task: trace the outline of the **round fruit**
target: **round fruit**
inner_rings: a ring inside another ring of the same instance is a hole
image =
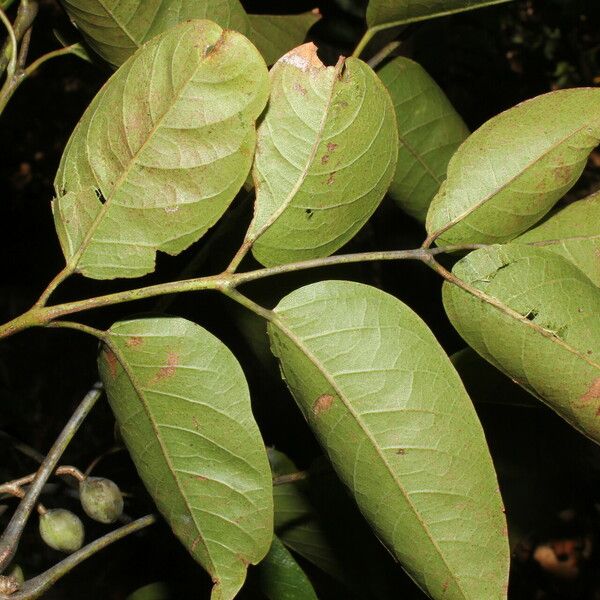
[[[73,512],[63,509],[52,509],[40,516],[39,523],[39,528],[40,534],[45,543],[52,548],[66,553],[70,553],[80,549],[83,544],[84,538],[84,527],[80,519]]]
[[[82,506],[87,515],[95,520],[106,524],[115,522],[121,515],[123,511],[123,497],[119,488],[112,480],[102,478],[89,477],[80,482],[80,498]]]

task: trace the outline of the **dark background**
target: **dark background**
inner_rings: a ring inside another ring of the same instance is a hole
[[[498,468],[515,550],[510,599],[600,599],[600,577],[597,544],[600,498],[600,458],[597,448],[542,406],[514,406],[515,391],[511,387],[472,391]],[[411,26],[403,32],[402,52],[420,62],[440,84],[471,129],[522,100],[561,87],[597,85],[600,81],[600,6],[597,0],[524,0]],[[0,280],[0,320],[4,322],[26,310],[64,264],[51,219],[52,180],[67,138],[91,99],[110,73],[106,66],[68,57],[49,62],[16,93],[0,120],[0,239],[3,255]],[[96,378],[96,341],[73,331],[31,330],[0,342],[0,480],[9,480],[35,470],[35,463],[16,448],[17,441],[45,453],[81,397]],[[162,523],[103,552],[76,569],[45,597],[123,600],[139,586],[163,580],[172,598],[208,598],[211,583]],[[321,453],[278,377],[273,363],[260,359],[260,337],[239,334],[251,326],[235,307],[210,293],[174,299],[167,312],[192,319],[222,338],[241,360],[251,386],[254,410],[266,442],[288,453],[301,468],[308,467]],[[373,539],[343,492],[330,483],[315,491],[315,502],[345,532],[339,548],[350,568],[363,579],[363,589],[349,576],[347,588],[300,561],[315,582],[320,598],[424,598]],[[291,288],[325,276],[366,281],[397,295],[425,319],[449,354],[465,346],[447,322],[440,305],[440,279],[417,263],[363,265],[286,277],[247,288],[248,294],[271,306]],[[319,6],[324,18],[310,32],[324,61],[334,63],[339,53],[349,54],[364,30],[363,3],[357,0],[275,2],[243,1],[249,12],[299,12]],[[347,251],[418,247],[425,236],[423,229],[387,200],[370,223],[347,247]],[[53,297],[57,303],[174,278],[203,245],[204,240],[176,258],[159,256],[157,273],[138,282],[99,282],[73,276]],[[100,401],[70,447],[63,462],[83,468],[115,444],[113,419],[106,404]],[[200,272],[211,273],[223,268],[240,243],[252,208],[236,201],[224,235],[206,237],[211,246]],[[127,492],[126,511],[136,517],[153,509],[124,451],[105,458],[96,473],[113,478]],[[78,36],[56,1],[42,0],[33,33],[31,59],[58,47],[52,29],[73,40]],[[35,517],[27,530],[17,558],[27,575],[35,575],[61,557],[39,542]],[[81,321],[102,329],[130,314],[156,310],[155,300],[77,315]],[[581,180],[565,201],[584,196],[600,187],[600,155],[593,154]],[[43,499],[48,506],[69,507],[81,514],[71,491],[59,483]],[[252,569],[248,589],[239,597],[260,598]],[[557,563],[536,557],[536,548],[550,546]],[[107,530],[86,519],[87,540]],[[0,517],[3,527],[11,510]]]

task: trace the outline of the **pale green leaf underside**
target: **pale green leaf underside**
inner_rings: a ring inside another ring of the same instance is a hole
[[[546,249],[523,245],[511,244],[506,246],[495,246],[475,251],[456,264],[453,271],[456,276],[504,304],[519,315],[509,314],[449,283],[445,283],[443,289],[444,306],[451,322],[468,344],[487,360],[548,405],[575,427],[596,441],[600,443],[600,419],[598,415],[600,404],[600,295],[597,288],[582,272],[561,256]]]
[[[247,565],[258,563],[269,550],[273,529],[273,515],[271,473],[263,443],[251,411],[248,387],[241,368],[232,353],[214,336],[196,324],[179,318],[162,318],[125,321],[116,324],[107,332],[106,341],[99,358],[100,374],[121,433],[144,484],[176,535],[192,555],[212,576],[214,583],[212,600],[231,600],[245,581]]]
[[[305,44],[282,57],[271,70],[271,96],[265,117],[258,130],[257,151],[253,171],[256,193],[255,216],[248,233],[248,240],[254,240],[253,254],[262,264],[268,266],[329,255],[351,239],[372,215],[388,188],[396,165],[397,143],[395,116],[389,95],[373,71],[362,61],[352,58],[339,62],[336,67],[325,67],[318,58],[314,44]]]
[[[399,25],[431,18],[438,17],[507,2],[511,0],[370,0],[367,9],[367,20],[369,27]]]
[[[582,200],[572,203],[547,219],[541,224],[517,238],[515,243],[532,243],[557,253],[571,262],[587,275],[596,285],[600,287],[600,192]]]
[[[420,65],[405,57],[397,57],[384,66],[378,73],[393,101],[398,126],[399,150],[395,174],[388,193],[406,212],[420,221],[424,222],[431,201],[445,178],[449,159],[469,134],[468,129],[442,90]]]
[[[248,15],[250,25],[248,35],[250,39],[257,47],[269,65],[273,64],[287,52],[303,43],[309,30],[321,17],[317,10],[295,15]]]
[[[62,248],[70,268],[96,279],[141,276],[153,270],[157,249],[175,255],[201,237],[222,215],[241,187],[250,169],[255,143],[255,121],[265,105],[268,94],[268,73],[262,57],[246,38],[208,21],[190,21],[154,38],[143,47],[109,79],[88,108],[73,133],[63,154],[55,182],[54,218]]]
[[[275,309],[276,318],[268,325],[274,354],[279,358],[285,380],[304,414],[326,451],[337,473],[352,492],[360,508],[379,537],[432,599],[502,599],[506,597],[508,550],[504,516],[496,478],[480,424],[459,377],[433,335],[416,314],[394,297],[366,285],[340,281],[325,281],[302,288],[287,296]]]
[[[90,45],[100,56],[115,66],[119,66],[142,45],[156,35],[183,21],[191,19],[207,19],[215,22],[222,27],[235,30],[245,34],[249,28],[248,18],[239,0],[61,0],[68,14],[83,34]]]
[[[277,536],[275,536],[268,554],[258,567],[258,574],[261,592],[270,600],[318,600],[312,584],[302,569],[291,554]]]
[[[494,117],[471,135],[461,146],[450,161],[446,180],[433,200],[427,216],[427,229],[430,234],[442,232],[438,244],[469,243],[499,243],[511,240],[539,221],[578,179],[592,150],[598,143],[600,136],[600,89],[581,88],[552,92],[527,101]]]

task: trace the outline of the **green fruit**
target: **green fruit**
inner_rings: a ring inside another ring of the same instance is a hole
[[[80,499],[83,509],[89,517],[95,520],[106,524],[115,522],[121,515],[123,511],[123,498],[119,487],[110,479],[89,477],[80,482]]]
[[[70,553],[76,551],[82,547],[84,539],[84,527],[80,519],[73,512],[63,509],[52,509],[40,516],[39,523],[39,528],[40,534],[45,543],[52,548],[63,552]]]

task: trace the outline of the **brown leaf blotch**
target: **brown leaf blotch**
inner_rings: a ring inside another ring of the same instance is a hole
[[[139,336],[132,336],[127,339],[126,343],[128,347],[136,347],[140,346],[143,342],[143,338]]]
[[[582,395],[580,399],[583,407],[589,405],[593,400],[600,399],[600,376],[594,380],[589,388],[584,395]]]
[[[179,356],[176,352],[170,351],[167,357],[167,364],[159,369],[159,370],[150,383],[155,383],[161,380],[171,378],[175,373],[177,367],[179,363]]]
[[[107,365],[108,365],[109,371],[111,378],[116,378],[117,372],[117,359],[115,354],[110,350],[106,349],[105,353]]]
[[[323,394],[318,397],[313,406],[313,413],[317,416],[326,411],[330,409],[334,400],[334,396],[330,394]]]
[[[329,142],[327,145],[327,149],[329,152],[333,152],[338,146],[338,144],[337,143]]]

